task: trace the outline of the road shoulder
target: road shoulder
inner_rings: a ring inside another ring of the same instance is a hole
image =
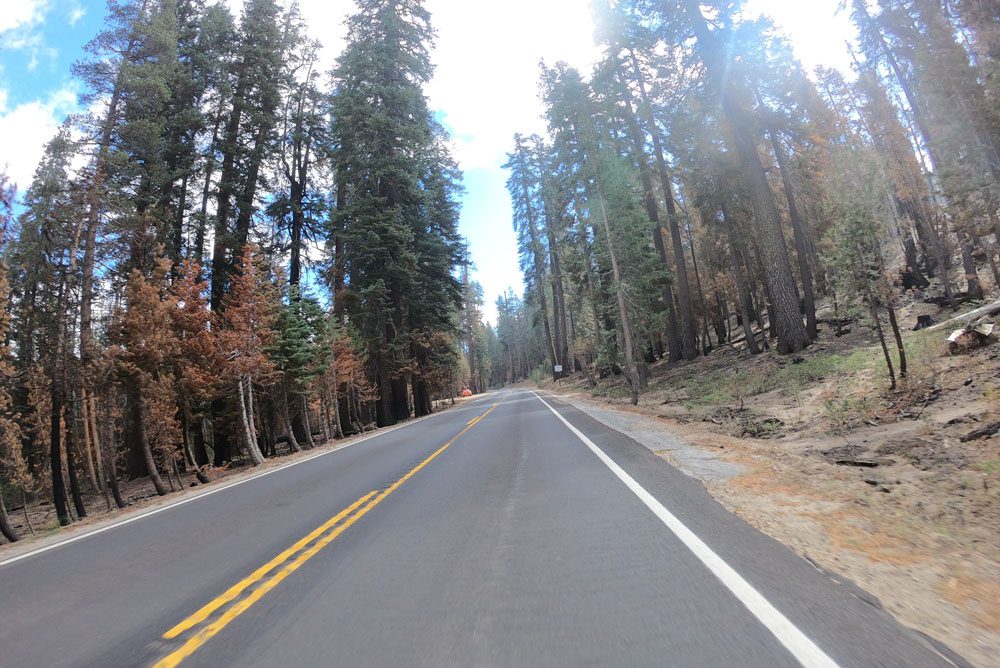
[[[844,492],[826,482],[817,485],[816,470],[792,473],[793,464],[775,457],[771,449],[781,449],[781,444],[747,442],[661,419],[641,412],[600,403],[579,393],[559,392],[549,395],[579,411],[609,429],[624,434],[653,455],[672,464],[734,515],[786,546],[828,576],[853,588],[854,595],[873,606],[883,608],[904,625],[929,638],[944,655],[957,653],[976,665],[989,666],[1000,647],[999,635],[974,616],[975,609],[964,608],[942,594],[942,587],[969,573],[950,569],[946,561],[935,554],[926,559],[903,553],[904,546],[895,544],[882,527],[885,518],[868,519],[873,510],[855,497],[838,496]],[[974,564],[981,581],[989,582],[989,563],[964,555],[963,564]],[[966,599],[978,603],[991,595],[988,590],[972,592]],[[849,489],[852,480],[834,480]]]

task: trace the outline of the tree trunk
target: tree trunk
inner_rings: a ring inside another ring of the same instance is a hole
[[[302,417],[303,427],[305,435],[305,439],[309,449],[315,448],[316,444],[313,438],[311,424],[309,418],[309,408],[307,399],[305,395],[301,395],[302,413]]]
[[[878,315],[877,308],[873,301],[870,301],[869,309],[873,319],[874,325],[883,353],[891,383],[890,390],[896,390],[896,377],[893,364],[887,345],[883,329]]]
[[[109,408],[109,415],[107,421],[107,429],[106,436],[102,442],[102,448],[106,449],[102,457],[104,464],[104,474],[107,486],[111,491],[113,497],[118,508],[124,508],[126,505],[122,499],[118,483],[117,470],[117,461],[116,454],[117,448],[115,444],[114,435],[115,430],[113,417],[111,417],[110,410],[111,403],[109,399],[108,404]],[[113,396],[114,390],[109,389],[108,393]]]
[[[296,438],[290,416],[288,393],[284,380],[281,385],[282,399],[281,410],[282,428],[285,430],[289,447],[292,452],[300,452],[302,449]]]
[[[13,542],[19,541],[20,537],[14,529],[10,521],[4,501],[2,492],[0,494],[0,532],[8,541]]]
[[[543,320],[543,326],[546,338],[547,350],[550,361],[550,368],[554,380],[559,379],[554,369],[558,359],[549,316],[545,286],[544,263],[538,232],[537,221],[527,182],[522,178],[521,186],[526,212],[529,235],[533,258],[533,270],[537,295],[539,302],[539,307]],[[518,140],[516,150],[523,154],[524,150]]]
[[[599,191],[598,195],[604,228],[606,234],[609,253],[615,282],[617,303],[622,329],[626,369],[626,373],[631,386],[631,405],[637,405],[639,397],[639,376],[637,368],[633,343],[630,319],[628,313],[621,278],[621,274],[613,244],[611,232],[603,197]]]
[[[974,300],[982,300],[984,295],[983,290],[978,275],[973,253],[972,241],[968,233],[962,233],[959,234],[964,274],[966,281],[968,298]]]
[[[64,405],[65,443],[67,474],[69,479],[71,496],[79,519],[84,519],[88,514],[82,496],[78,475],[76,457],[78,435],[75,405],[75,401]]]
[[[893,334],[898,353],[900,377],[904,379],[907,377],[907,363],[905,349],[898,324],[896,314],[894,309],[891,305],[887,305],[886,307],[890,324]]]
[[[151,445],[148,439],[145,423],[145,404],[141,387],[136,382],[133,387],[133,418],[143,457],[147,470],[148,475],[158,495],[163,496],[168,495],[168,490],[157,468]]]
[[[798,262],[799,275],[803,290],[803,303],[806,319],[806,330],[811,340],[815,340],[818,336],[814,290],[814,276],[808,246],[806,224],[799,211],[790,174],[785,151],[775,131],[771,128],[768,132],[775,156],[787,202]]]
[[[753,316],[753,306],[747,281],[744,277],[744,264],[738,244],[736,232],[732,228],[733,222],[728,220],[727,214],[723,210],[723,216],[725,223],[728,239],[728,247],[732,269],[732,275],[739,294],[740,315],[748,349],[751,354],[755,355],[761,352],[757,344],[752,328]]]
[[[100,469],[99,464],[95,464],[98,457],[95,451],[96,450],[90,428],[88,397],[86,391],[82,392],[81,409],[81,418],[83,442],[83,454],[85,461],[85,465],[91,488],[98,491],[102,490],[97,473]]]
[[[249,376],[244,376],[239,379],[237,387],[243,436],[249,457],[253,466],[258,466],[264,463],[264,458],[258,446],[255,428],[253,427],[252,384]],[[251,396],[247,397],[244,392],[244,385],[249,385]]]
[[[50,398],[51,402],[50,421],[50,468],[52,479],[52,486],[53,498],[57,516],[60,526],[68,526],[72,521],[69,514],[68,501],[63,475],[62,456],[61,458],[62,445],[61,441],[62,431],[61,427],[63,407],[63,399],[62,390],[57,379],[52,379]]]

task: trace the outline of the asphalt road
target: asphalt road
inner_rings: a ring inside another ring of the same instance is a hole
[[[862,590],[822,572],[724,510],[700,486],[639,445],[558,401],[526,391],[503,392],[122,526],[0,566],[0,667],[124,666],[584,666],[895,666],[906,667],[962,665],[961,660],[890,618]]]

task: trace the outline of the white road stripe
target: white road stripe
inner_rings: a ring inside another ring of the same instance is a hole
[[[418,423],[444,413],[438,413],[408,421],[392,427],[383,429],[345,444],[314,454],[233,482],[209,489],[205,491],[192,493],[172,503],[143,512],[138,513],[120,521],[91,530],[85,530],[81,533],[68,538],[7,559],[0,562],[0,567],[8,565],[111,530],[184,505],[263,477],[312,460],[350,447]],[[463,409],[493,394],[489,393],[475,399],[459,409]]]
[[[777,639],[794,657],[805,668],[839,668],[837,664],[762,595],[647,491],[595,444],[536,393],[531,392],[614,473],[739,600]]]

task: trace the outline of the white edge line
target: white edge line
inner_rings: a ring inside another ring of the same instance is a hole
[[[64,540],[41,547],[7,559],[0,562],[0,568],[14,563],[76,542],[184,505],[232,488],[307,462],[320,457],[331,454],[418,423],[444,413],[443,411],[381,430],[341,445],[261,472],[236,481],[193,494],[166,505],[138,513],[120,521],[73,536]],[[467,403],[463,408],[494,394],[490,393]]]
[[[797,627],[685,525],[586,436],[536,393],[531,392],[615,474],[736,597],[780,642],[794,657],[799,663],[807,668],[839,668],[837,664]]]

